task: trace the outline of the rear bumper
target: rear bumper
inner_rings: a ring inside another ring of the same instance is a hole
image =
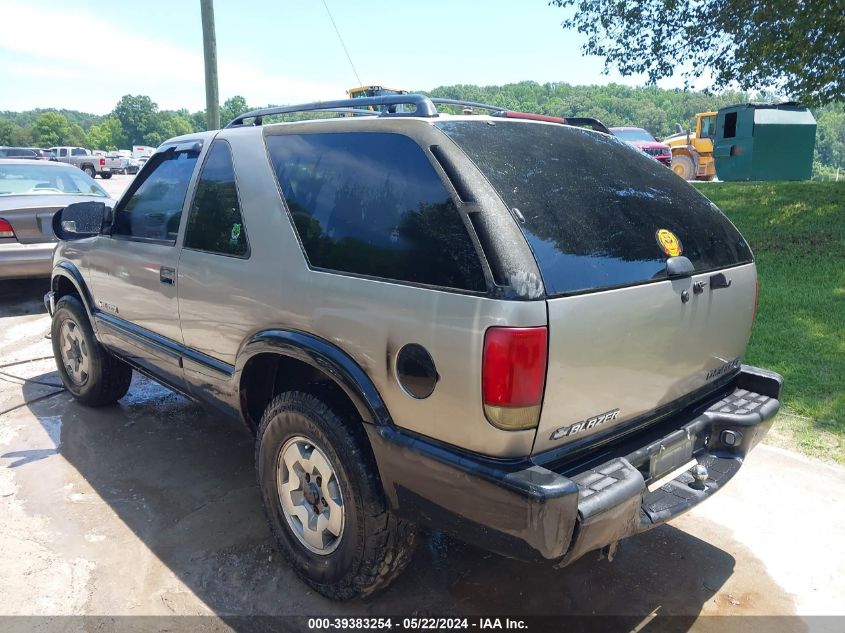
[[[656,526],[688,510],[719,490],[739,469],[745,456],[765,435],[778,408],[783,379],[775,373],[743,365],[739,374],[716,394],[686,408],[629,437],[622,438],[575,460],[544,463],[542,454],[523,460],[494,459],[467,453],[401,431],[393,427],[366,425],[386,493],[394,512],[410,520],[448,531],[460,538],[501,554],[526,560],[555,560],[565,565],[586,553]],[[697,482],[689,472],[695,464],[706,468],[707,480]]]
[[[9,243],[0,245],[0,280],[44,277],[49,277],[52,269],[52,257],[56,244],[52,242],[31,244]]]

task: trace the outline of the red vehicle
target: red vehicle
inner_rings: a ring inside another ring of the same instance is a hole
[[[671,165],[672,156],[670,147],[663,143],[657,142],[649,132],[642,128],[632,127],[610,127],[611,133],[632,145],[668,167]]]

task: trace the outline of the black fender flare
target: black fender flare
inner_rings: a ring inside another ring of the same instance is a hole
[[[388,410],[376,387],[365,371],[344,351],[329,341],[301,331],[281,329],[269,329],[255,333],[247,339],[238,352],[233,379],[235,385],[239,388],[243,371],[249,359],[260,353],[272,353],[293,358],[314,367],[326,375],[346,393],[364,422],[380,426],[393,425]]]
[[[66,261],[62,261],[54,266],[51,276],[51,289],[53,292],[57,291],[57,281],[60,276],[70,281],[75,288],[82,301],[91,322],[92,327],[96,328],[93,317],[95,310],[93,299],[86,283],[81,273],[73,263]]]

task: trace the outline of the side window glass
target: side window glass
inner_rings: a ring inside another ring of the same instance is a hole
[[[175,244],[183,206],[188,187],[198,156],[197,152],[172,152],[159,155],[152,170],[146,170],[143,181],[138,185],[126,204],[116,210],[112,233],[138,239]]]
[[[724,138],[733,138],[736,136],[737,118],[737,112],[732,112],[725,115],[724,134]]]
[[[423,151],[414,141],[404,135],[384,133],[335,133],[331,134],[281,135],[268,136],[266,141],[276,174],[310,264],[318,268],[449,288],[482,291],[486,286],[478,255],[455,205]]]
[[[61,152],[58,154],[62,157],[67,157],[67,150],[66,148],[62,148],[58,151]]]
[[[243,222],[235,179],[231,150],[225,141],[215,141],[203,166],[197,184],[186,230],[184,247],[218,254],[242,257],[248,256],[248,246],[246,230]]]

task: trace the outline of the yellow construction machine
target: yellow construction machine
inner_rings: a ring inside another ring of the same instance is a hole
[[[716,131],[716,112],[709,111],[696,114],[696,122],[695,131],[682,131],[680,124],[678,133],[663,139],[662,142],[669,146],[672,152],[671,168],[678,175],[686,180],[700,180],[709,181],[715,177],[715,167],[713,153],[713,141]]]

